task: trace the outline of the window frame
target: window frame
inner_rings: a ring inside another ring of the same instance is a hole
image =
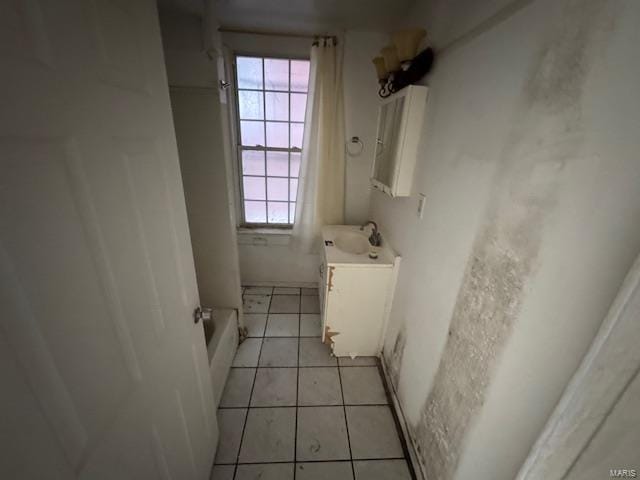
[[[249,53],[241,51],[232,51],[232,65],[235,90],[233,97],[234,106],[233,110],[235,118],[234,125],[237,132],[235,136],[236,176],[236,186],[238,194],[238,210],[239,216],[238,229],[269,229],[292,230],[294,223],[247,222],[245,212],[244,177],[264,178],[265,184],[265,199],[266,217],[268,221],[268,202],[290,204],[295,203],[297,208],[297,201],[291,202],[290,180],[294,178],[299,180],[300,176],[291,178],[291,153],[299,153],[302,164],[302,148],[267,147],[266,136],[267,122],[288,124],[289,143],[291,139],[291,125],[297,124],[303,126],[303,136],[306,125],[304,121],[291,121],[291,95],[296,93],[308,95],[308,84],[305,92],[291,90],[291,61],[303,61],[310,62],[310,58],[306,56],[268,54],[264,53]],[[264,122],[265,145],[261,147],[255,146],[242,146],[240,107],[240,90],[258,92],[263,93],[263,102],[264,118],[260,120],[243,120],[248,121]],[[239,88],[237,61],[238,57],[260,58],[262,62],[262,71],[263,89]],[[287,90],[274,90],[266,88],[265,79],[265,66],[263,62],[268,59],[289,60],[289,84]],[[288,97],[288,110],[289,120],[266,120],[266,96],[268,92],[275,93],[286,93]],[[252,151],[263,151],[265,156],[265,175],[243,175],[242,154],[243,150]],[[279,176],[267,175],[266,154],[270,151],[288,152],[288,170],[289,176]],[[268,200],[267,178],[280,178],[288,180],[288,200]],[[290,211],[287,217],[290,218]]]

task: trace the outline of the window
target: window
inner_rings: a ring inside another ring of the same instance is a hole
[[[309,60],[236,56],[236,69],[239,133],[239,171],[243,225],[289,226],[294,222],[299,171],[300,167],[309,74]]]

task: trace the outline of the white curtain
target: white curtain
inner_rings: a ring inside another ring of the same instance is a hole
[[[319,238],[322,225],[344,224],[344,189],[345,159],[344,148],[345,144],[342,69],[342,49],[332,39],[320,40],[312,46],[309,87],[306,110],[302,157],[295,218],[291,240],[291,245],[294,250],[309,253],[316,251],[320,245]]]

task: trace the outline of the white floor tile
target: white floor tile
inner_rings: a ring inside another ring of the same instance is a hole
[[[263,342],[262,352],[260,356],[259,363],[260,367],[293,367],[297,366],[298,338],[265,338]]]
[[[300,368],[299,372],[298,389],[298,404],[302,406],[325,405],[342,405],[342,399],[338,369],[335,367],[316,367],[314,368]]]
[[[233,367],[255,367],[258,365],[258,361],[262,339],[258,338],[247,338],[239,346],[232,364]]]
[[[244,319],[245,325],[248,331],[248,337],[260,337],[264,336],[265,329],[267,320],[267,313],[262,313],[256,314],[244,313]]]
[[[289,462],[294,460],[296,408],[258,408],[249,410],[239,458],[240,463]]]
[[[281,336],[279,337],[288,336],[297,337],[299,334],[299,314],[296,313],[292,314],[282,314],[272,313],[268,315],[267,326],[265,336]]]
[[[339,462],[298,463],[296,466],[296,480],[353,480],[353,475],[351,463],[350,461],[343,461]],[[393,479],[389,476],[389,480]]]
[[[356,480],[411,480],[411,475],[405,459],[400,460],[381,460],[359,461],[354,461],[354,467],[356,476]]]
[[[226,382],[219,407],[248,407],[256,369],[254,368],[231,368]]]
[[[301,290],[301,294],[304,295],[313,295],[318,296],[319,293],[317,288],[302,288]]]
[[[308,314],[304,313],[300,315],[300,336],[309,337],[321,337],[321,319],[319,314]]]
[[[296,454],[299,461],[327,460],[344,460],[349,459],[349,448],[343,407],[298,407],[298,420]]]
[[[271,295],[253,295],[245,294],[243,297],[243,313],[266,313],[268,312],[271,299]]]
[[[304,313],[316,313],[316,314],[320,313],[319,300],[318,296],[310,296],[312,295],[306,296],[306,295],[301,297],[301,312]]]
[[[344,395],[345,404],[357,405],[378,404],[387,404],[388,402],[380,374],[377,367],[341,367],[340,370]]]
[[[337,359],[331,355],[331,352],[329,347],[321,342],[320,338],[300,338],[300,366],[337,366]]]
[[[247,409],[219,409],[217,413],[218,425],[220,433],[218,446],[215,459],[215,464],[224,463],[235,463],[237,460],[238,452],[240,445]]]
[[[238,469],[236,475],[235,480],[293,480],[294,476],[294,463],[280,463],[278,464],[266,464],[244,465],[238,465]]]
[[[295,368],[260,368],[257,373],[251,401],[251,407],[284,406],[296,406],[296,393],[297,371]]]
[[[346,410],[352,454],[354,459],[391,458],[398,458],[403,457],[403,452],[392,414],[388,406],[347,406]]]
[[[210,476],[210,480],[234,480],[235,465],[214,465]]]
[[[300,313],[300,295],[274,295],[271,301],[271,305],[269,311],[271,313]]]

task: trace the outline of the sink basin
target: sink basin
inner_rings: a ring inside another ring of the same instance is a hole
[[[364,234],[353,232],[342,232],[335,237],[334,242],[336,247],[344,252],[358,255],[367,253],[369,250],[369,242],[367,238]]]

